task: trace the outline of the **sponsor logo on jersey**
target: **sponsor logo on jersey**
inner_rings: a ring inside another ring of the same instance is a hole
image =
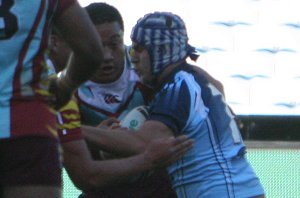
[[[106,94],[104,97],[104,99],[107,104],[119,103],[122,102],[118,99],[118,95]]]

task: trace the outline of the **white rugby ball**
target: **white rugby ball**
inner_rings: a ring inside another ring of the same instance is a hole
[[[133,130],[138,130],[143,123],[145,122],[149,115],[149,114],[147,106],[141,105],[143,106],[140,106],[136,107],[129,112],[120,122],[120,126],[126,128]]]

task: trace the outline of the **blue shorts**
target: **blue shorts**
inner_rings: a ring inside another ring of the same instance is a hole
[[[34,137],[25,137],[13,139],[4,139],[0,140],[0,187],[10,186],[38,185],[42,185],[62,187],[62,179],[61,177],[62,173],[62,165],[60,156],[60,152],[58,140],[52,138],[44,137]]]

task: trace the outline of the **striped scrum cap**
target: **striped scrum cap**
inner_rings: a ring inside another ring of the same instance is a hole
[[[182,60],[189,56],[192,60],[196,61],[199,55],[196,52],[195,48],[188,44],[188,38],[186,29],[184,21],[177,15],[169,12],[155,12],[146,15],[138,20],[137,24],[132,28],[131,37],[132,41],[146,48],[150,56],[152,69],[152,73],[155,75],[161,71],[167,66]]]

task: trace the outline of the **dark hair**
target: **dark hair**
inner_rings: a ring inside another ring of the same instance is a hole
[[[122,17],[119,11],[114,7],[113,6],[106,3],[92,3],[85,7],[85,8],[92,21],[95,25],[100,25],[104,23],[117,22],[119,23],[122,30],[124,31],[124,25]]]

